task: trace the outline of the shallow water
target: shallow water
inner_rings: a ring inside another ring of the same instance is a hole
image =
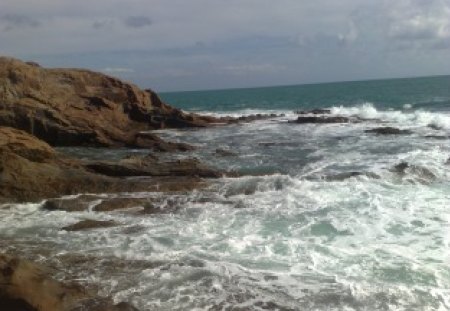
[[[296,115],[286,110],[287,116],[251,123],[197,130],[160,131],[161,137],[195,144],[198,148],[192,153],[179,156],[194,156],[214,166],[255,175],[212,181],[209,189],[167,196],[161,201],[175,200],[183,207],[179,212],[144,216],[125,212],[97,213],[90,211],[69,213],[43,211],[40,204],[23,204],[0,210],[0,234],[3,238],[3,248],[27,254],[69,270],[83,282],[99,284],[102,294],[112,294],[116,300],[128,300],[143,310],[448,310],[450,306],[450,166],[447,162],[450,155],[450,111],[444,108],[427,110],[410,108],[378,110],[371,103],[348,107],[333,107],[332,114],[353,115],[372,120],[350,124],[308,125],[287,123]],[[60,228],[84,218],[114,220],[120,223],[119,227],[80,232],[64,232]],[[414,131],[411,135],[378,136],[364,131],[379,126],[391,126]],[[98,150],[65,149],[73,154],[86,157],[98,154]],[[232,150],[237,156],[221,157],[214,152],[218,148]],[[100,157],[119,157],[132,150],[108,151]],[[157,193],[117,194],[152,198]],[[410,163],[405,170],[395,167],[402,162]]]

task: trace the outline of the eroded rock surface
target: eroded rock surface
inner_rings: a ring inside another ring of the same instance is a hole
[[[137,311],[134,307],[126,303],[120,303],[115,306],[111,299],[97,296],[93,293],[76,284],[66,284],[55,280],[51,278],[49,270],[31,262],[7,255],[0,254],[0,305],[2,310],[13,311],[73,311],[77,310],[96,311]]]
[[[163,149],[176,147],[172,144],[166,147],[161,140],[152,135],[139,135],[141,131],[164,128],[202,127],[215,122],[220,122],[217,118],[186,113],[163,103],[155,92],[148,90],[142,90],[134,85],[100,73],[78,69],[48,69],[7,57],[0,57],[0,125],[12,127],[23,130],[55,146],[78,146],[82,145],[101,146],[120,146],[147,147],[155,145]]]

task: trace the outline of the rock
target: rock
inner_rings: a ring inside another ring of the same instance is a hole
[[[172,161],[167,161],[163,162],[153,157],[132,157],[118,162],[102,161],[88,163],[84,166],[93,172],[109,176],[119,177],[142,176],[193,176],[214,178],[221,177],[223,173],[207,167],[195,159],[187,159]]]
[[[141,207],[145,209],[154,208],[150,200],[151,199],[143,198],[110,198],[104,200],[93,208],[94,211],[98,211],[103,212],[113,211],[123,209],[127,209],[135,207]]]
[[[76,223],[62,228],[62,230],[69,231],[79,231],[92,229],[105,228],[113,227],[118,225],[116,222],[112,221],[102,221],[89,219],[85,219]]]
[[[446,162],[445,164],[448,165],[450,165],[450,157]]]
[[[357,122],[357,120],[342,116],[299,116],[296,120],[292,121],[289,122],[293,123],[304,124],[312,123],[317,124],[338,123],[344,123]]]
[[[229,150],[219,148],[215,150],[215,153],[216,155],[224,157],[237,156],[237,154],[236,153]]]
[[[446,140],[450,139],[450,136],[440,135],[428,135],[424,137],[430,139],[442,140]]]
[[[373,133],[379,135],[406,135],[411,134],[413,133],[409,130],[404,130],[392,127],[376,127],[378,128],[368,129],[370,130],[365,130],[366,133]]]
[[[137,86],[103,74],[81,69],[46,69],[31,63],[26,63],[12,58],[0,57],[0,126],[8,126],[23,130],[55,146],[127,146],[148,148],[154,145],[159,146],[164,145],[162,141],[154,136],[147,135],[143,137],[139,132],[161,128],[203,127],[213,122],[219,122],[216,118],[185,113],[162,102],[156,93],[150,90],[141,90]]]
[[[346,172],[340,173],[333,175],[329,175],[325,176],[325,180],[330,181],[343,181],[353,177],[364,176],[374,179],[378,179],[381,177],[376,174],[371,172],[363,172],[353,171],[351,172]]]
[[[221,175],[216,171],[206,167],[196,160],[187,160],[171,162],[162,162],[151,160],[149,156],[145,160],[139,159],[128,159],[116,165],[112,162],[102,163],[99,167],[115,176],[167,176],[171,178],[150,178],[143,180],[133,180],[109,177],[86,169],[85,165],[78,160],[67,157],[57,153],[47,144],[32,136],[22,131],[0,126],[0,202],[12,202],[37,201],[42,199],[56,197],[63,195],[86,193],[99,193],[149,191],[185,191],[194,189],[198,187],[202,187],[206,184],[195,176],[210,177],[217,177]],[[56,202],[48,201],[44,204],[47,209],[58,209]],[[79,208],[72,205],[72,209]]]
[[[299,110],[294,113],[299,114],[315,114],[313,115],[322,114],[330,114],[331,112],[331,110],[329,109],[322,109],[318,108],[320,109],[306,110]]]
[[[402,178],[408,175],[412,175],[416,177],[419,181],[427,183],[435,179],[436,175],[428,169],[425,167],[420,166],[416,165],[413,165],[403,161],[392,168],[391,171],[397,174]]]
[[[66,284],[52,279],[51,272],[36,264],[19,258],[0,254],[0,304],[2,310],[15,311],[73,311],[77,310],[104,311],[137,311],[134,307],[126,303],[122,303],[114,305],[110,298],[98,297],[93,293],[76,284]]]

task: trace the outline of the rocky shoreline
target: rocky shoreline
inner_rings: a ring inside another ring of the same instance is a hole
[[[240,176],[237,172],[224,171],[205,165],[195,158],[171,159],[170,154],[176,152],[189,152],[197,147],[181,142],[172,142],[163,140],[151,131],[166,128],[203,128],[280,117],[274,114],[266,115],[260,114],[237,118],[204,116],[179,110],[161,101],[157,94],[150,90],[141,90],[137,86],[103,74],[80,69],[45,69],[34,63],[26,63],[15,59],[0,57],[0,203],[3,208],[11,208],[7,203],[40,202],[43,210],[72,212],[90,210],[94,212],[108,212],[120,210],[130,210],[139,215],[177,211],[181,206],[175,201],[163,211],[159,207],[158,198],[132,198],[120,195],[105,198],[102,194],[115,193],[151,192],[176,194],[206,188],[218,178],[225,176]],[[110,298],[102,298],[79,285],[73,286],[52,279],[46,269],[12,254],[0,254],[0,306],[7,306],[8,310],[35,310],[40,311],[69,310],[136,310],[127,303],[114,304]],[[76,158],[57,151],[58,146],[107,148],[139,148],[147,151],[145,155],[128,155],[118,160],[89,160]],[[359,123],[367,121],[356,116],[335,116],[327,109],[317,109],[310,111],[297,111],[298,118],[287,122],[291,124],[314,124]],[[60,229],[67,231],[79,231],[118,226],[116,222],[84,219]],[[413,131],[384,126],[364,130],[367,135],[410,135]],[[432,174],[419,167],[401,163],[392,171],[400,176],[407,171],[413,171],[425,176],[425,181],[433,178]],[[361,175],[378,178],[368,172],[351,172],[329,177],[328,180],[341,180]],[[239,156],[232,149],[215,149],[215,157],[232,157]],[[265,142],[259,144],[264,147],[283,146],[281,142]],[[62,196],[73,195],[69,198]]]

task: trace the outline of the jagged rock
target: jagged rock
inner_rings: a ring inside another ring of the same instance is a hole
[[[148,147],[164,145],[162,141],[154,136],[147,135],[143,137],[139,132],[148,130],[169,127],[202,127],[218,120],[212,117],[206,117],[185,113],[162,102],[155,92],[148,90],[141,90],[137,86],[103,74],[81,69],[46,69],[31,63],[26,63],[12,58],[0,57],[0,125],[13,127],[28,132],[52,145],[61,146],[78,146],[82,145],[101,146],[117,146]]]
[[[76,223],[62,228],[62,230],[69,231],[78,231],[94,229],[105,228],[113,227],[118,225],[116,222],[112,221],[102,221],[89,219],[85,219]]]
[[[155,162],[148,157],[147,162],[136,159],[129,159],[117,165],[109,162],[102,167],[110,170],[116,167],[118,172],[122,169],[122,174],[109,174],[116,176],[126,176],[139,175],[152,176],[153,172],[157,176],[172,176],[168,179],[156,178],[136,181],[119,178],[115,178],[88,171],[79,160],[69,158],[55,152],[50,146],[25,132],[10,128],[0,126],[0,201],[6,202],[17,201],[35,201],[45,198],[58,197],[62,195],[85,193],[97,193],[145,191],[177,191],[191,189],[203,186],[204,182],[194,176],[211,177],[218,177],[218,173],[214,170],[206,167],[194,160],[188,160],[176,162]],[[46,209],[57,209],[56,203],[46,202]],[[189,176],[183,178],[178,175]]]
[[[392,127],[378,127],[376,128],[365,130],[366,133],[373,133],[379,135],[406,135],[411,134],[413,133],[409,130],[404,130]]]
[[[66,284],[52,279],[50,271],[34,263],[15,257],[0,254],[0,305],[2,310],[9,311],[79,311],[83,310],[96,311],[137,311],[137,309],[126,303],[120,303],[115,306],[110,298],[99,297],[93,293],[76,284]]]
[[[331,110],[329,109],[314,109],[312,110],[299,110],[294,113],[299,114],[313,114],[315,115],[320,114],[330,114],[331,112]]]
[[[292,121],[289,122],[293,123],[304,124],[312,123],[317,124],[338,123],[343,123],[358,122],[356,121],[358,120],[347,117],[341,116],[299,116],[296,120]]]
[[[85,165],[87,168],[96,173],[117,177],[144,176],[192,176],[216,178],[222,176],[222,173],[213,169],[207,167],[195,159],[187,159],[163,162],[150,156],[142,157],[138,156],[136,157],[131,157],[118,162],[102,161],[92,162]]]
[[[427,183],[435,179],[436,175],[431,171],[428,168],[417,165],[410,164],[404,161],[392,167],[391,171],[397,174],[402,178],[408,175],[409,174],[415,176],[419,181]]]

